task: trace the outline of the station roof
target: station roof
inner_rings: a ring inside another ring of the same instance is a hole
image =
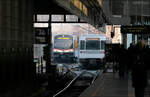
[[[43,0],[45,1],[41,0],[34,0],[34,14],[72,14],[64,8],[60,6],[57,4],[55,4],[57,3],[53,1],[55,0]]]
[[[140,23],[150,22],[150,0],[43,0],[34,0],[34,11],[35,13],[46,14],[50,14],[48,13],[55,14],[72,14],[76,15],[82,19],[95,26],[101,26],[105,23],[109,24],[124,25],[128,25],[140,22]]]
[[[34,7],[34,14],[50,14],[48,13],[55,14],[72,14],[76,15],[80,18],[86,21],[94,26],[101,26],[105,23],[107,22],[106,16],[104,14],[100,6],[98,1],[96,0],[91,0],[93,1],[89,0],[43,0],[45,1],[41,0],[35,0],[34,3],[35,4]]]
[[[103,0],[102,4],[102,8],[105,14],[110,22],[110,23],[115,24],[127,25],[134,24],[140,24],[141,22],[145,23],[146,22],[150,22],[150,0]]]

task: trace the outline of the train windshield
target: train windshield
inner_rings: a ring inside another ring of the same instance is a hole
[[[101,50],[104,50],[105,48],[105,41],[101,41]]]
[[[89,50],[99,50],[100,48],[100,41],[98,40],[87,40],[86,43],[86,49]]]
[[[80,50],[84,50],[85,48],[85,42],[86,41],[82,40],[80,42]]]
[[[58,35],[60,36],[56,36],[54,40],[54,48],[61,49],[72,49],[73,47],[73,38],[70,36],[71,37],[67,36],[62,36]]]

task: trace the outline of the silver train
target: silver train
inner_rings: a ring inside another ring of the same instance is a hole
[[[89,66],[93,66],[95,65],[99,67],[103,67],[104,66],[105,50],[105,45],[106,43],[110,43],[112,41],[105,36],[107,35],[101,34],[87,34],[89,35],[84,35],[79,38],[79,58],[80,64],[81,62],[84,66],[85,64],[85,67],[88,67],[89,64]]]
[[[75,54],[75,39],[73,35],[65,34],[58,34],[54,36],[53,43],[53,61],[55,62],[59,62],[61,63],[66,62],[64,63],[68,62],[72,62],[76,61]]]

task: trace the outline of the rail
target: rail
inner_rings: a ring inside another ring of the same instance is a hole
[[[91,83],[92,85],[100,73],[104,72],[99,70],[96,72],[96,74],[93,79]]]
[[[92,85],[100,73],[104,72],[99,70],[95,73],[97,74],[94,74],[88,71],[83,72],[85,73],[86,72],[90,74],[94,75],[93,79],[91,83]]]
[[[72,80],[66,87],[54,95],[53,97],[57,97],[57,96],[61,95],[61,93],[65,92],[78,78],[84,74],[87,73],[92,74],[90,75],[94,76],[91,82],[91,84],[93,84],[100,72],[100,70],[97,71],[96,74],[92,73],[88,71],[85,70],[83,71]],[[102,72],[102,71],[101,70],[101,72]]]
[[[62,93],[63,92],[68,88],[69,88],[74,81],[83,73],[86,71],[83,71],[83,72],[75,77],[66,87],[54,95],[53,97],[55,97]]]

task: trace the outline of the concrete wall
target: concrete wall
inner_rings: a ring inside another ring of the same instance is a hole
[[[20,97],[22,97],[34,87],[33,84],[35,77],[35,69],[33,63],[33,45],[32,47],[33,41],[33,25],[32,21],[33,13],[33,0],[0,0],[0,93],[1,97],[8,97],[13,95],[13,97],[18,97],[19,95],[23,95]]]

